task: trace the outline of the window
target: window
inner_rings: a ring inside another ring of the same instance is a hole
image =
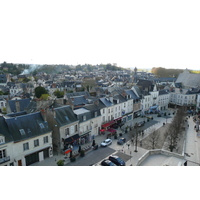
[[[103,109],[103,113],[105,113],[105,109]]]
[[[44,143],[48,143],[48,136],[46,136],[44,137],[43,138]]]
[[[66,128],[65,130],[65,134],[66,136],[69,135],[69,128]]]
[[[29,143],[24,143],[23,145],[23,149],[24,151],[29,150]]]
[[[97,112],[93,113],[95,114],[95,117],[97,117]]]
[[[110,113],[110,109],[108,109],[108,113]]]
[[[34,147],[40,146],[39,145],[39,139],[35,139],[37,140],[34,140]]]
[[[19,132],[20,130],[21,135],[25,135],[25,133],[24,129],[20,129]]]
[[[75,126],[75,132],[79,131],[78,130],[78,126],[76,124]]]
[[[124,103],[124,109],[126,107],[126,103]]]
[[[0,159],[6,157],[6,150],[4,149],[2,150],[0,150]]]
[[[44,123],[39,123],[39,125],[41,129],[45,128],[43,124]]]
[[[117,107],[115,107],[115,111],[117,111]]]
[[[74,126],[71,126],[70,129],[70,133],[73,134],[74,134]]]
[[[69,120],[68,116],[65,116],[65,118],[68,122]]]
[[[86,116],[83,116],[83,121],[86,121]]]

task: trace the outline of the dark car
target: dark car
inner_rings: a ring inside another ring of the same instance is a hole
[[[118,166],[115,164],[111,161],[107,159],[105,161],[104,159],[101,163],[102,166]]]
[[[122,145],[126,142],[126,138],[120,138],[117,142],[117,144]]]
[[[144,125],[145,123],[146,122],[142,121],[138,123],[139,128],[140,127]]]
[[[118,166],[125,166],[125,162],[119,157],[115,155],[111,156],[109,156],[109,160],[111,161]]]

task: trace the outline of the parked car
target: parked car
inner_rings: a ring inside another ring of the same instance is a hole
[[[138,123],[139,128],[140,127],[144,125],[145,123],[146,122],[142,121]]]
[[[111,144],[112,144],[112,140],[111,139],[108,139],[104,140],[102,143],[101,141],[101,146],[105,147]]]
[[[101,164],[103,166],[118,166],[115,164],[111,161],[107,159],[106,159],[102,161]]]
[[[120,138],[117,142],[117,144],[122,145],[126,142],[126,138]]]
[[[118,166],[125,166],[125,162],[118,156],[114,155],[113,156],[109,156],[109,160],[111,161]]]

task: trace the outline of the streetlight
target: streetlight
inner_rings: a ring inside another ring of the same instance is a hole
[[[137,151],[137,147],[138,133],[138,123],[136,123],[134,127],[135,129],[135,148],[134,152],[139,152]]]

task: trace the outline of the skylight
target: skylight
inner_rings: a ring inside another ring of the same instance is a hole
[[[25,135],[25,133],[24,129],[19,129],[19,130],[21,134],[21,135]]]

